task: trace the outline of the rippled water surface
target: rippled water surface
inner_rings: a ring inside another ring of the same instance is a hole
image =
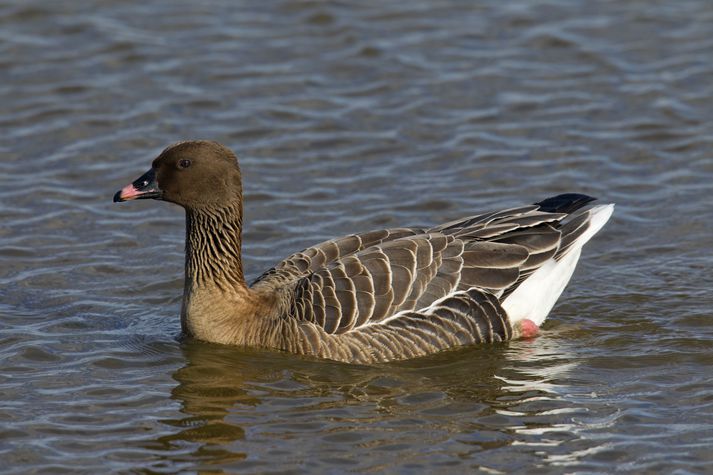
[[[614,471],[698,473],[713,470],[713,277],[713,3],[709,1],[474,1],[344,2],[269,1],[145,2],[105,0],[53,2],[22,0],[0,4],[0,457],[3,472],[158,472],[323,473],[610,472]],[[433,224],[475,212],[527,203],[561,192],[578,190],[618,204],[610,225],[586,247],[579,269],[538,339],[450,352],[409,362],[371,367],[316,361],[283,354],[177,340],[182,287],[183,211],[164,202],[110,203],[113,192],[142,173],[164,145],[185,138],[214,138],[234,148],[241,158],[246,190],[245,272],[253,277],[287,254],[329,237],[386,226]]]

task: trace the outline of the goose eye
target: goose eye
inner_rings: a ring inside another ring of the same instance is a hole
[[[185,159],[183,159],[179,161],[179,167],[184,169],[190,167],[191,165],[191,160]]]

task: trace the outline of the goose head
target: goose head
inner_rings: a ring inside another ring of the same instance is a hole
[[[120,202],[139,199],[153,199],[171,202],[190,210],[223,208],[241,201],[242,195],[241,175],[236,156],[231,150],[216,142],[208,141],[187,141],[171,145],[153,160],[151,169],[137,179],[114,194],[113,202]]]

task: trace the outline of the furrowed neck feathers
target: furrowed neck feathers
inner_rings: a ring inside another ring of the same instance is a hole
[[[205,288],[213,285],[225,291],[246,289],[241,258],[242,202],[238,202],[221,208],[214,207],[186,208],[186,291],[195,288]]]

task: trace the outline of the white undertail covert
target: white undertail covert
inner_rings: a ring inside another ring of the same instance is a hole
[[[586,212],[589,216],[589,227],[571,246],[567,253],[558,260],[551,258],[529,277],[503,301],[502,305],[509,317],[512,326],[524,319],[528,319],[539,326],[543,323],[572,276],[581,253],[581,249],[606,223],[612,215],[614,208],[614,204],[594,206]]]

